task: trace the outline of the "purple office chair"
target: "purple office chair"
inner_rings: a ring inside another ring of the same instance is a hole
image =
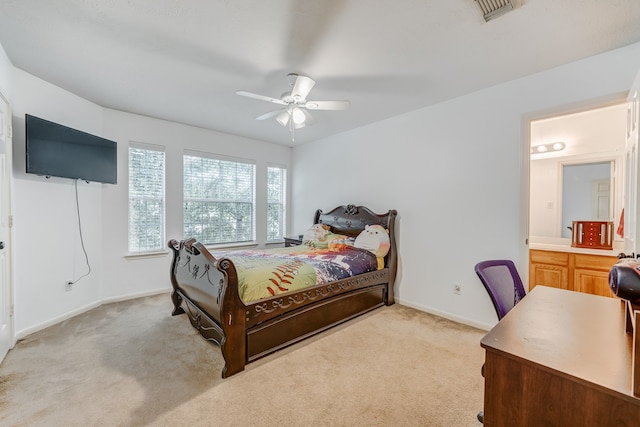
[[[513,262],[509,260],[488,260],[476,264],[475,270],[491,298],[499,320],[501,319],[526,295],[522,281]]]
[[[488,260],[476,264],[475,271],[486,289],[491,299],[497,314],[499,321],[526,295],[522,281],[513,262],[509,260]],[[478,420],[483,423],[484,417],[484,412],[482,411],[477,414]],[[484,378],[484,363],[480,371]]]

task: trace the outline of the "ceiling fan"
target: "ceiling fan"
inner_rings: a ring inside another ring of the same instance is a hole
[[[283,93],[280,98],[276,98],[243,91],[236,91],[236,94],[247,97],[272,103],[281,105],[282,108],[268,112],[257,117],[256,120],[264,120],[268,118],[275,117],[277,122],[284,126],[289,126],[290,131],[314,124],[315,120],[308,110],[343,110],[349,108],[350,102],[345,100],[335,101],[308,101],[307,97],[316,82],[309,77],[292,73],[287,75],[288,82],[292,87],[291,91]]]

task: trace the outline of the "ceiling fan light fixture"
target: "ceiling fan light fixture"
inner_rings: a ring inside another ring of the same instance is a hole
[[[290,117],[290,116],[289,112],[285,110],[278,114],[276,117],[277,122],[286,127],[289,121]]]
[[[293,122],[297,125],[304,124],[306,120],[306,116],[303,111],[300,108],[296,107],[292,110],[291,114]]]

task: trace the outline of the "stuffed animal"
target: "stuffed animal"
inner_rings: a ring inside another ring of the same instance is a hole
[[[311,246],[315,246],[319,242],[323,242],[326,238],[329,233],[330,228],[328,225],[320,224],[315,224],[305,231],[302,240],[304,244]]]
[[[355,241],[354,246],[360,248],[365,249],[375,254],[378,259],[378,269],[382,268],[384,265],[384,259],[390,248],[390,241],[388,231],[383,227],[379,225],[367,225],[363,231],[358,236]]]

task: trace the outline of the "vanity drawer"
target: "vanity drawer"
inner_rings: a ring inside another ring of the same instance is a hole
[[[534,263],[549,264],[554,265],[567,266],[569,263],[569,253],[563,252],[544,251],[538,250],[530,250],[530,261]]]
[[[582,268],[592,270],[609,271],[614,264],[618,261],[618,257],[610,256],[591,255],[585,254],[575,254],[575,268]]]

